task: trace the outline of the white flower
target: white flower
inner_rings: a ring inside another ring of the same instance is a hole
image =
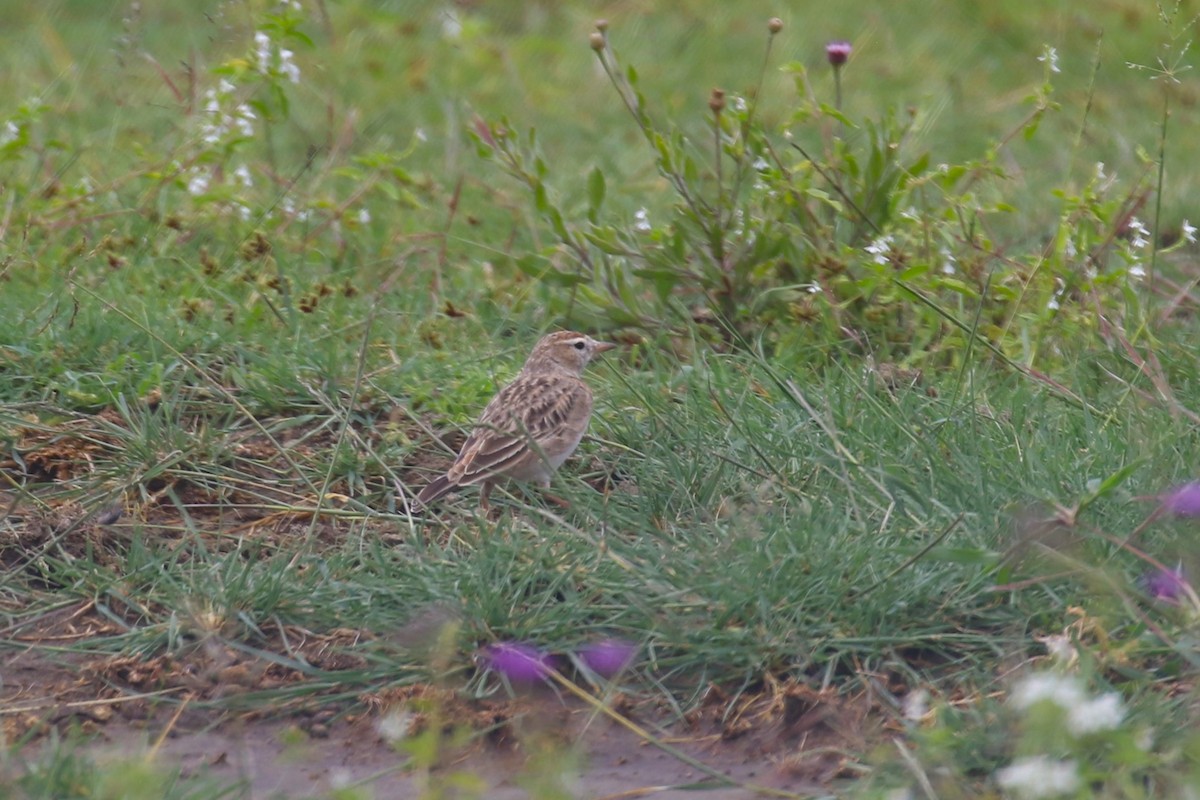
[[[205,172],[196,169],[192,174],[188,181],[187,188],[188,193],[194,196],[204,194],[208,189],[210,178]]]
[[[813,294],[821,293],[822,289],[820,285],[814,282],[808,285],[807,288],[808,293]]]
[[[253,110],[246,104],[240,104],[235,111],[234,122],[244,137],[252,137],[254,134],[254,127],[253,123],[257,117]]]
[[[1130,243],[1133,248],[1138,249],[1144,249],[1150,240],[1150,232],[1146,225],[1139,219],[1135,217],[1131,219],[1128,225],[1128,229],[1133,235]]]
[[[1037,61],[1048,63],[1051,71],[1055,73],[1061,72],[1058,65],[1058,56],[1056,48],[1052,47],[1044,47],[1042,55],[1038,57]]]
[[[882,265],[886,265],[889,261],[888,255],[891,249],[892,235],[886,235],[880,237],[869,244],[865,249],[867,253],[872,255],[875,263]]]
[[[251,187],[253,184],[253,180],[248,167],[244,164],[237,166],[233,173],[234,178],[245,187]]]
[[[427,135],[423,128],[418,127],[414,131],[414,135],[417,140],[421,142],[425,142],[429,139]]]
[[[746,99],[740,95],[735,95],[732,99],[732,107],[737,112],[745,112],[748,107]]]
[[[1140,263],[1135,263],[1128,271],[1128,276],[1138,279],[1144,278],[1146,275],[1145,267]]]
[[[905,718],[911,721],[919,721],[924,718],[929,711],[929,702],[930,696],[928,690],[920,689],[909,693],[904,699],[902,705]]]
[[[1097,181],[1104,181],[1106,177],[1105,170],[1105,166],[1104,162],[1097,162],[1095,168],[1095,177]]]
[[[1094,732],[1117,729],[1125,716],[1120,695],[1114,692],[1110,692],[1068,709],[1067,726],[1071,733],[1079,736]]]
[[[641,232],[648,232],[652,230],[652,226],[648,220],[648,213],[645,207],[638,209],[635,213],[635,217],[634,230]]]
[[[379,718],[376,724],[376,729],[382,738],[389,743],[395,743],[404,739],[410,734],[416,720],[414,715],[402,708],[397,708],[389,711]]]
[[[1059,310],[1061,306],[1058,297],[1060,296],[1055,295],[1048,301],[1047,306],[1047,310]]]
[[[282,73],[293,83],[300,83],[300,70],[293,60],[294,56],[294,52],[289,49],[281,48],[279,52],[280,63],[279,68]]]
[[[222,94],[230,94],[234,92],[236,88],[234,84],[226,79],[222,78],[218,85],[218,91]],[[212,95],[212,90],[209,90],[209,94]]]
[[[754,162],[752,166],[755,170],[760,171],[764,171],[768,169],[770,165],[768,161],[760,155]]]
[[[956,267],[957,261],[947,246],[943,246],[940,251],[943,260],[941,268],[942,273],[946,275],[953,275],[957,272]]]
[[[1065,242],[1064,251],[1065,256],[1069,259],[1073,259],[1077,254],[1077,247],[1073,239],[1068,237]]]
[[[1182,223],[1182,235],[1185,241],[1189,243],[1195,243],[1197,228],[1189,223],[1189,221],[1185,219]]]
[[[20,129],[13,121],[9,120],[5,124],[1,133],[0,131],[0,147],[6,146],[17,139],[20,133]]]
[[[256,63],[260,72],[266,74],[269,70],[271,58],[271,40],[268,34],[263,31],[257,31],[254,36],[256,51]]]
[[[1050,700],[1062,708],[1068,710],[1086,701],[1086,695],[1081,684],[1077,679],[1046,672],[1030,674],[1016,685],[1009,699],[1018,709],[1026,709],[1044,700]]]
[[[359,210],[357,217],[358,222],[363,225],[368,225],[371,221],[371,215],[368,209],[365,207]]]
[[[1042,755],[1018,759],[995,773],[997,784],[1002,788],[1007,789],[1024,798],[1035,798],[1052,797],[1076,791],[1080,784],[1080,780],[1075,762],[1052,760]]]
[[[244,204],[240,203],[235,203],[234,206],[239,216],[242,221],[249,221],[252,215],[252,210]]]
[[[1061,634],[1036,637],[1046,648],[1051,657],[1058,663],[1072,666],[1078,659],[1078,654],[1069,636]]]

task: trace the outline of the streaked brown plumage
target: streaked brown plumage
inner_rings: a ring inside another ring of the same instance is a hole
[[[481,484],[481,506],[487,509],[490,490],[495,483],[507,479],[531,481],[547,488],[554,472],[575,450],[586,431],[593,407],[592,393],[580,376],[594,355],[613,349],[615,345],[594,340],[583,334],[565,331],[550,334],[542,338],[534,348],[517,377],[499,392],[488,405],[447,473],[428,484],[418,495],[415,505],[419,508],[462,486]]]

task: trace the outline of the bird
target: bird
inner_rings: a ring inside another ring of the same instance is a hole
[[[480,507],[489,510],[488,497],[494,484],[510,479],[535,483],[546,489],[553,474],[578,446],[588,426],[593,408],[593,395],[581,375],[594,356],[615,348],[615,344],[596,340],[584,334],[571,331],[558,331],[544,336],[534,347],[517,376],[489,402],[448,471],[424,487],[416,498],[415,508],[419,510],[459,487],[481,484]]]

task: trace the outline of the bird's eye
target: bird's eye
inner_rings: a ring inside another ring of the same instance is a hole
[[[583,340],[577,340],[572,344],[576,349],[581,351],[585,349],[586,345]]]

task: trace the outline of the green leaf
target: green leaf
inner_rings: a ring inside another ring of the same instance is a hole
[[[594,167],[589,174],[587,187],[588,195],[588,200],[590,208],[593,212],[599,211],[604,201],[606,194],[606,183],[604,174],[598,167]]]

